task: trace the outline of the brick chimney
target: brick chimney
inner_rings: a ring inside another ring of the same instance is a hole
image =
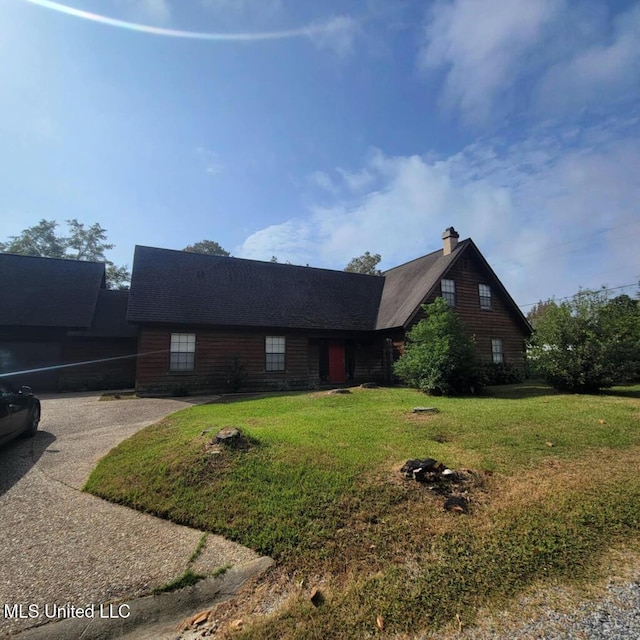
[[[458,242],[459,235],[453,227],[448,227],[441,236],[444,242],[443,253],[444,256],[451,254],[456,247]]]

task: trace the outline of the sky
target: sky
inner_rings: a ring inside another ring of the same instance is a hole
[[[74,217],[87,224],[101,223],[115,247],[107,256],[116,263],[131,266],[135,244],[178,249],[204,239],[215,240],[235,256],[338,269],[366,251],[381,254],[383,270],[441,248],[443,229],[453,225],[463,238],[471,237],[525,313],[537,300],[568,296],[583,288],[632,286],[615,290],[635,295],[640,271],[640,0],[438,0],[434,2],[369,0],[65,0],[64,5],[47,0],[0,0],[0,241],[44,219],[63,222]]]

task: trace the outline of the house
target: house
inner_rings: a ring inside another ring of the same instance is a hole
[[[471,239],[461,241],[453,227],[444,232],[442,248],[376,276],[138,246],[135,253],[127,320],[139,327],[136,387],[140,394],[165,394],[228,389],[239,367],[246,373],[243,389],[307,389],[324,383],[335,384],[392,380],[392,364],[402,351],[406,333],[423,316],[421,305],[441,296],[457,311],[475,338],[480,357],[489,362],[503,362],[524,370],[524,341],[531,331],[530,325]]]
[[[27,384],[37,392],[79,389],[114,388],[133,386],[135,382],[135,361],[137,341],[137,327],[126,322],[127,292],[106,290],[105,285],[105,267],[103,263],[26,256],[0,253],[0,375],[8,375],[18,385]]]

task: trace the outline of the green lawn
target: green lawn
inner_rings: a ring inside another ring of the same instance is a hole
[[[350,396],[319,393],[280,394],[188,408],[142,431],[113,450],[96,468],[85,487],[94,494],[225,536],[270,555],[295,575],[323,576],[327,597],[324,605],[316,609],[302,598],[267,624],[252,627],[246,638],[312,637],[353,638],[376,634],[376,615],[384,616],[386,632],[395,633],[434,629],[457,618],[472,623],[474,607],[511,597],[535,580],[561,576],[579,578],[594,570],[600,553],[613,543],[633,541],[640,527],[640,386],[620,388],[598,396],[558,395],[542,385],[533,383],[491,389],[492,395],[478,398],[431,398],[407,389],[354,389]],[[475,471],[469,516],[443,512],[441,498],[414,482],[404,481],[397,470],[409,458],[435,457],[453,468]],[[239,426],[252,442],[247,451],[214,453],[208,444],[220,427]],[[436,406],[439,414],[417,416],[410,411],[416,405]]]

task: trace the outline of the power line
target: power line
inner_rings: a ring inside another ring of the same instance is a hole
[[[596,289],[600,292],[608,292],[635,286],[639,284],[638,282],[634,282],[634,283],[608,288]],[[554,300],[561,301],[570,299],[574,298],[577,294],[572,295],[559,298],[550,298],[547,300]],[[533,306],[537,304],[542,301],[537,302],[524,304],[522,305],[517,305],[521,308]]]

